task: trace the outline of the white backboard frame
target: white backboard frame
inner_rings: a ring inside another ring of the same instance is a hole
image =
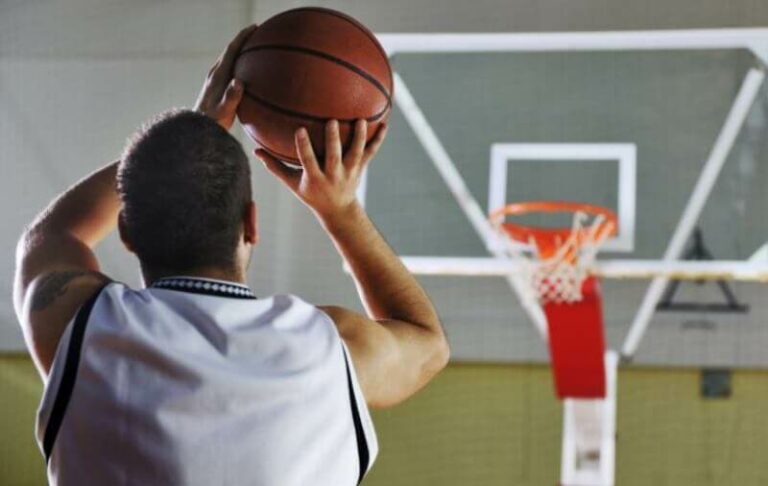
[[[618,232],[616,236],[606,240],[602,246],[605,251],[622,252],[629,252],[634,249],[636,194],[636,169],[637,149],[635,144],[629,143],[496,143],[491,146],[488,201],[488,214],[495,210],[515,201],[510,200],[507,194],[508,174],[514,161],[537,161],[543,163],[569,161],[575,163],[586,161],[597,161],[618,164],[618,170],[616,211],[618,219]]]

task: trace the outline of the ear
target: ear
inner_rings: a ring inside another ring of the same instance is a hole
[[[244,230],[244,241],[249,244],[256,245],[259,239],[258,228],[257,208],[254,201],[250,201],[247,205],[245,210],[243,222]]]
[[[129,252],[134,253],[134,250],[128,238],[126,229],[125,224],[123,212],[121,209],[118,214],[118,221],[117,219],[118,226],[118,230],[119,236],[124,245]]]

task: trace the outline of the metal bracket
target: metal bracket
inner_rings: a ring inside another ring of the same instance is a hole
[[[704,312],[745,313],[749,311],[749,305],[739,302],[732,288],[726,280],[719,279],[715,281],[724,298],[724,302],[709,302],[705,303],[693,302],[675,302],[674,298],[681,283],[681,280],[673,280],[664,293],[656,308],[659,311]],[[683,255],[682,260],[693,261],[712,261],[714,257],[705,245],[701,228],[697,226],[692,236],[692,243]],[[696,285],[705,285],[705,280],[694,281]]]

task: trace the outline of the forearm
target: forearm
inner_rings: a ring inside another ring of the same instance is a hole
[[[120,203],[116,189],[116,178],[118,162],[114,162],[90,174],[68,189],[54,200],[37,216],[28,229],[38,237],[47,234],[64,234],[74,237],[90,248],[94,247],[116,226]]]
[[[356,204],[347,211],[320,219],[342,256],[350,267],[363,302],[372,319],[394,319],[415,324],[442,335],[442,331],[437,314],[425,291],[408,271],[377,230],[360,205]]]

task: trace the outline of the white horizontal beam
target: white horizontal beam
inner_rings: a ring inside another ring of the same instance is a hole
[[[675,50],[734,49],[742,48],[749,49],[756,53],[768,47],[768,28],[746,28],[738,29],[661,30],[655,31],[563,32],[539,33],[385,33],[376,35],[388,53],[442,52],[557,51],[644,50]]]
[[[602,260],[596,262],[590,270],[595,275],[602,278],[617,279],[649,279],[657,277],[684,280],[735,280],[768,282],[768,263],[759,263],[736,260],[694,261],[632,260]],[[405,266],[414,274],[420,275],[467,276],[487,277],[500,276],[505,277],[522,273],[521,262],[483,257],[452,258],[446,257],[418,257],[406,256],[401,258]]]

